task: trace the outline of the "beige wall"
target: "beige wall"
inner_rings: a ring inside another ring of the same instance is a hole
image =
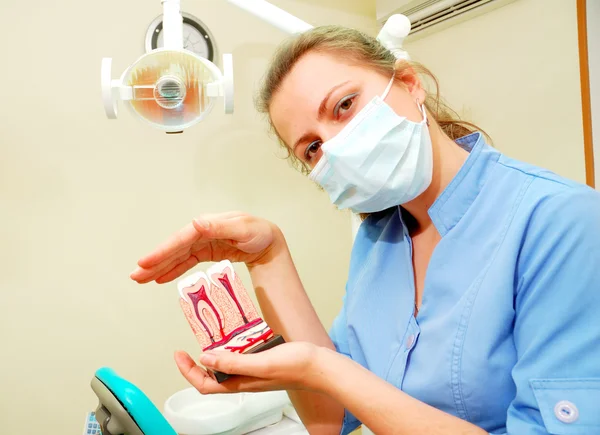
[[[398,7],[403,6],[408,1],[404,0],[376,0],[376,19],[380,20],[389,15],[393,13]]]
[[[518,0],[505,6],[425,37],[408,42],[406,46],[413,58],[429,67],[439,79],[443,96],[464,118],[475,122],[492,136],[495,146],[509,156],[539,165],[581,182],[585,182],[577,35],[576,2],[561,0]]]
[[[160,11],[160,0],[82,2],[73,0],[46,1],[0,2],[2,53],[0,123],[0,339],[2,360],[0,374],[0,433],[81,434],[84,415],[97,404],[89,383],[97,367],[110,366],[143,389],[160,409],[168,395],[187,386],[172,360],[173,350],[185,349],[196,355],[200,350],[177,304],[176,285],[136,285],[127,278],[138,258],[199,213],[239,209],[271,219],[284,229],[302,277],[324,323],[329,326],[341,304],[351,244],[349,217],[333,210],[326,196],[279,158],[278,150],[252,105],[252,93],[267,64],[268,56],[284,35],[220,0],[183,0],[183,9],[201,18],[213,30],[220,52],[234,53],[236,88],[236,114],[225,117],[220,104],[207,121],[176,137],[148,128],[122,108],[120,120],[108,121],[103,113],[99,78],[101,57],[113,56],[116,76],[141,54],[146,27]],[[281,0],[274,2],[313,24],[341,23],[375,31],[374,2],[336,0],[302,1]],[[237,267],[247,286],[250,282],[244,267]]]

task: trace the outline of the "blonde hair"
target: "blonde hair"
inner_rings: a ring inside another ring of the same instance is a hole
[[[429,79],[433,83],[434,92],[428,92],[424,103],[429,113],[435,120],[445,134],[454,140],[471,133],[482,130],[474,124],[460,119],[456,112],[446,105],[440,97],[438,81],[431,71],[416,62],[398,61],[395,56],[376,39],[358,30],[337,26],[322,26],[293,37],[282,44],[275,53],[256,99],[256,105],[259,112],[268,115],[273,96],[280,88],[284,80],[301,57],[309,52],[316,51],[341,56],[347,62],[367,67],[389,77],[395,75],[396,80],[401,82],[406,75],[419,74]],[[287,152],[287,156],[294,166],[307,175],[310,171],[310,167],[296,157],[282,140],[269,117],[271,131],[276,135],[280,143]]]

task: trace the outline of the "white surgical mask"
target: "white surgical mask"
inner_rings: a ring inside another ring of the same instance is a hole
[[[381,211],[410,201],[424,192],[431,183],[432,171],[432,148],[425,107],[417,102],[424,119],[418,124],[398,115],[384,100],[389,92],[394,81],[393,77],[382,96],[376,96],[334,137],[321,145],[322,156],[308,177],[323,187],[328,193],[332,202],[340,209],[348,208],[357,213],[367,213]]]

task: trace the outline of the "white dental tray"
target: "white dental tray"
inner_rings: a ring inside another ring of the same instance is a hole
[[[286,426],[287,433],[295,433],[299,429],[303,429],[301,425],[283,415],[284,408],[289,407],[290,402],[287,393],[283,391],[252,393],[202,395],[195,388],[189,388],[173,394],[166,402],[163,415],[179,435],[243,435],[254,431],[258,434],[262,434],[264,429],[275,430],[267,433],[284,433],[275,431],[278,424]]]

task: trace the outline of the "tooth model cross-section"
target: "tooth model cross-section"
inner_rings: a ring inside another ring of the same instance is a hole
[[[180,298],[180,305],[203,351],[212,350],[245,353],[256,353],[266,350],[283,343],[283,338],[279,335],[274,335],[273,331],[259,315],[246,291],[241,280],[236,274],[230,261],[225,260],[214,265],[205,272],[197,272],[177,282]],[[217,382],[222,382],[231,376],[217,371],[213,372]]]

